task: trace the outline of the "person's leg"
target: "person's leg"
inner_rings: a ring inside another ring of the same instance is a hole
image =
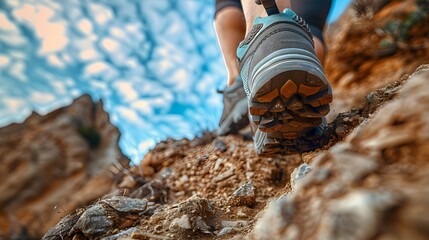
[[[219,127],[217,130],[217,135],[225,135],[235,133],[249,124],[246,95],[243,88],[243,83],[239,77],[239,69],[236,55],[236,51],[239,44],[244,38],[245,34],[245,21],[240,0],[216,0],[216,10],[214,23],[217,34],[218,40],[227,70],[228,76],[227,87],[222,91],[219,92],[223,94],[223,112],[219,122]]]
[[[319,7],[320,4],[317,4],[315,0],[276,0],[277,7],[280,11],[286,8],[290,8],[296,12],[299,16],[303,17],[310,26],[311,30],[313,30],[312,26],[312,22],[317,22],[317,27],[323,29],[326,19],[325,19],[330,7],[330,0],[328,4],[323,4],[323,6],[328,6],[321,9],[319,8],[320,13],[314,12],[315,8],[314,6]],[[246,25],[246,34],[250,31],[253,25],[255,18],[259,17],[263,17],[268,16],[263,6],[255,4],[255,0],[242,0],[243,9],[245,13]],[[325,56],[325,48],[323,40],[323,36],[320,34],[314,34],[313,39],[315,47],[315,51],[318,58],[323,64]],[[313,17],[321,14],[321,17]]]
[[[228,75],[228,80],[227,85],[230,86],[235,82],[235,80],[239,74],[238,64],[236,56],[236,51],[239,44],[244,38],[245,34],[245,23],[243,11],[242,12],[240,1],[238,0],[230,0],[226,1],[218,0],[217,2],[215,19],[214,23],[219,43],[224,60],[227,69]]]

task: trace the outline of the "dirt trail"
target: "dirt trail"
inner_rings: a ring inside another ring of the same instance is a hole
[[[62,222],[45,235],[45,239],[59,239],[59,231],[74,239],[82,239],[102,237],[106,239],[232,239],[282,239],[291,235],[294,239],[310,239],[323,236],[327,239],[341,239],[348,234],[353,239],[368,239],[379,234],[379,228],[367,226],[381,226],[383,217],[392,214],[404,222],[402,236],[413,236],[418,239],[426,234],[425,230],[411,226],[414,221],[428,227],[426,220],[413,215],[402,217],[397,216],[403,210],[414,206],[402,202],[406,199],[418,202],[411,211],[429,211],[424,203],[429,195],[417,195],[410,189],[406,191],[400,188],[414,181],[407,176],[421,167],[418,177],[429,170],[427,162],[429,137],[423,129],[429,129],[429,123],[425,115],[429,114],[428,104],[429,100],[422,87],[429,79],[429,65],[419,68],[412,77],[405,77],[369,94],[360,107],[339,115],[329,126],[334,130],[329,145],[314,152],[297,155],[262,158],[255,155],[252,142],[237,136],[215,137],[207,133],[203,137],[192,140],[169,140],[159,143],[143,160],[140,166],[133,167],[120,184],[118,189],[90,207],[76,210],[74,218]],[[133,205],[132,201],[139,200],[144,207],[135,212],[127,211],[119,212],[103,202],[109,200],[114,196],[122,196],[115,200],[120,205]],[[350,226],[362,228],[364,232],[355,232],[344,226],[341,221],[349,222]],[[421,191],[426,191],[422,184],[429,179],[420,177],[418,183]],[[404,109],[406,102],[416,102],[415,109]],[[386,237],[402,228],[388,228]],[[418,155],[407,161],[405,155],[412,152]],[[105,218],[95,224],[87,220]],[[401,113],[392,114],[396,111],[404,112],[405,119],[401,120]],[[409,114],[421,114],[411,119]],[[335,223],[337,214],[342,220]],[[414,136],[412,130],[422,133]],[[405,231],[416,231],[410,235]],[[339,208],[331,208],[338,203]]]

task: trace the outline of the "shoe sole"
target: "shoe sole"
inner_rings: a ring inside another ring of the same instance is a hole
[[[284,155],[288,155],[312,151],[323,146],[327,144],[333,132],[332,128],[330,128],[322,122],[323,123],[317,126],[318,127],[313,127],[310,131],[298,138],[292,139],[288,139],[283,137],[281,132],[276,132],[268,133],[257,130],[254,136],[254,147],[258,155],[266,157],[275,156],[280,154]]]
[[[276,52],[266,57],[267,61],[262,61],[255,68],[256,72],[252,73],[253,85],[249,102],[249,110],[251,121],[262,132],[267,133],[265,144],[259,143],[258,144],[260,154],[271,154],[280,153],[289,154],[310,151],[321,145],[312,143],[317,140],[314,136],[321,138],[320,130],[323,132],[323,118],[330,112],[329,104],[333,100],[331,88],[323,72],[321,65],[312,53],[299,49],[284,49]],[[314,131],[318,132],[316,135]]]

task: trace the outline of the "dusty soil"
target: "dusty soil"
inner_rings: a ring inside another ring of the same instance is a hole
[[[344,149],[343,144],[348,142],[352,143],[366,135],[358,129],[371,125],[372,120],[387,102],[402,98],[397,94],[411,77],[405,77],[371,93],[366,97],[360,107],[341,114],[329,125],[332,133],[331,140],[327,146],[314,152],[294,155],[266,158],[255,155],[252,142],[239,135],[235,136],[218,137],[206,132],[203,137],[192,140],[168,140],[160,143],[147,154],[139,166],[132,167],[119,185],[118,189],[102,199],[109,199],[113,196],[128,197],[121,200],[124,206],[129,204],[130,199],[145,199],[150,202],[150,208],[146,206],[138,217],[129,212],[125,215],[118,214],[98,202],[87,209],[78,209],[76,213],[78,217],[73,221],[49,232],[44,239],[58,239],[58,229],[78,239],[97,238],[103,236],[109,239],[225,239],[237,238],[276,239],[285,237],[280,227],[275,228],[267,235],[264,229],[270,229],[273,217],[268,204],[279,199],[298,198],[301,193],[309,198],[323,199],[312,191],[307,193],[299,183],[308,172],[323,172],[317,166],[323,166],[338,154],[349,162],[350,170],[345,168],[335,176],[344,175],[344,184],[351,179],[358,181],[367,171],[374,170],[374,164],[364,161],[365,165],[359,165],[361,157],[355,151],[365,151],[360,147]],[[106,209],[102,216],[115,220],[104,227],[76,223],[77,219],[90,219],[93,207]],[[334,187],[342,180],[335,180],[326,190],[335,200],[339,196]],[[423,75],[427,78],[429,66],[425,65],[419,68],[414,75]],[[308,224],[306,219],[298,216],[300,226]],[[396,135],[392,134],[390,143],[395,143]],[[353,191],[353,187],[347,187],[344,192]],[[371,184],[367,180],[359,184]],[[350,153],[344,155],[343,150]],[[399,176],[395,181],[401,181]],[[321,216],[324,212],[316,213]],[[364,141],[371,142],[371,138]],[[398,159],[391,161],[402,161]],[[326,239],[335,238],[331,236]]]

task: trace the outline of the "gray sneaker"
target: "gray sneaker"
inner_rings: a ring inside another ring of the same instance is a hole
[[[281,13],[273,14],[266,17],[256,19],[252,29],[240,45],[237,51],[237,55],[240,65],[240,72],[248,99],[250,119],[257,128],[254,139],[256,152],[263,155],[300,153],[313,150],[325,144],[329,138],[326,137],[324,116],[330,111],[329,104],[333,99],[330,85],[326,78],[322,67],[314,52],[314,45],[310,31],[306,23],[290,9],[286,9]]]
[[[217,130],[217,135],[224,135],[237,133],[241,129],[245,127],[249,124],[247,99],[246,96],[241,78],[237,78],[234,84],[230,86],[227,86],[223,91],[217,91],[223,95],[223,101],[224,107],[222,115],[219,123],[219,127]]]

